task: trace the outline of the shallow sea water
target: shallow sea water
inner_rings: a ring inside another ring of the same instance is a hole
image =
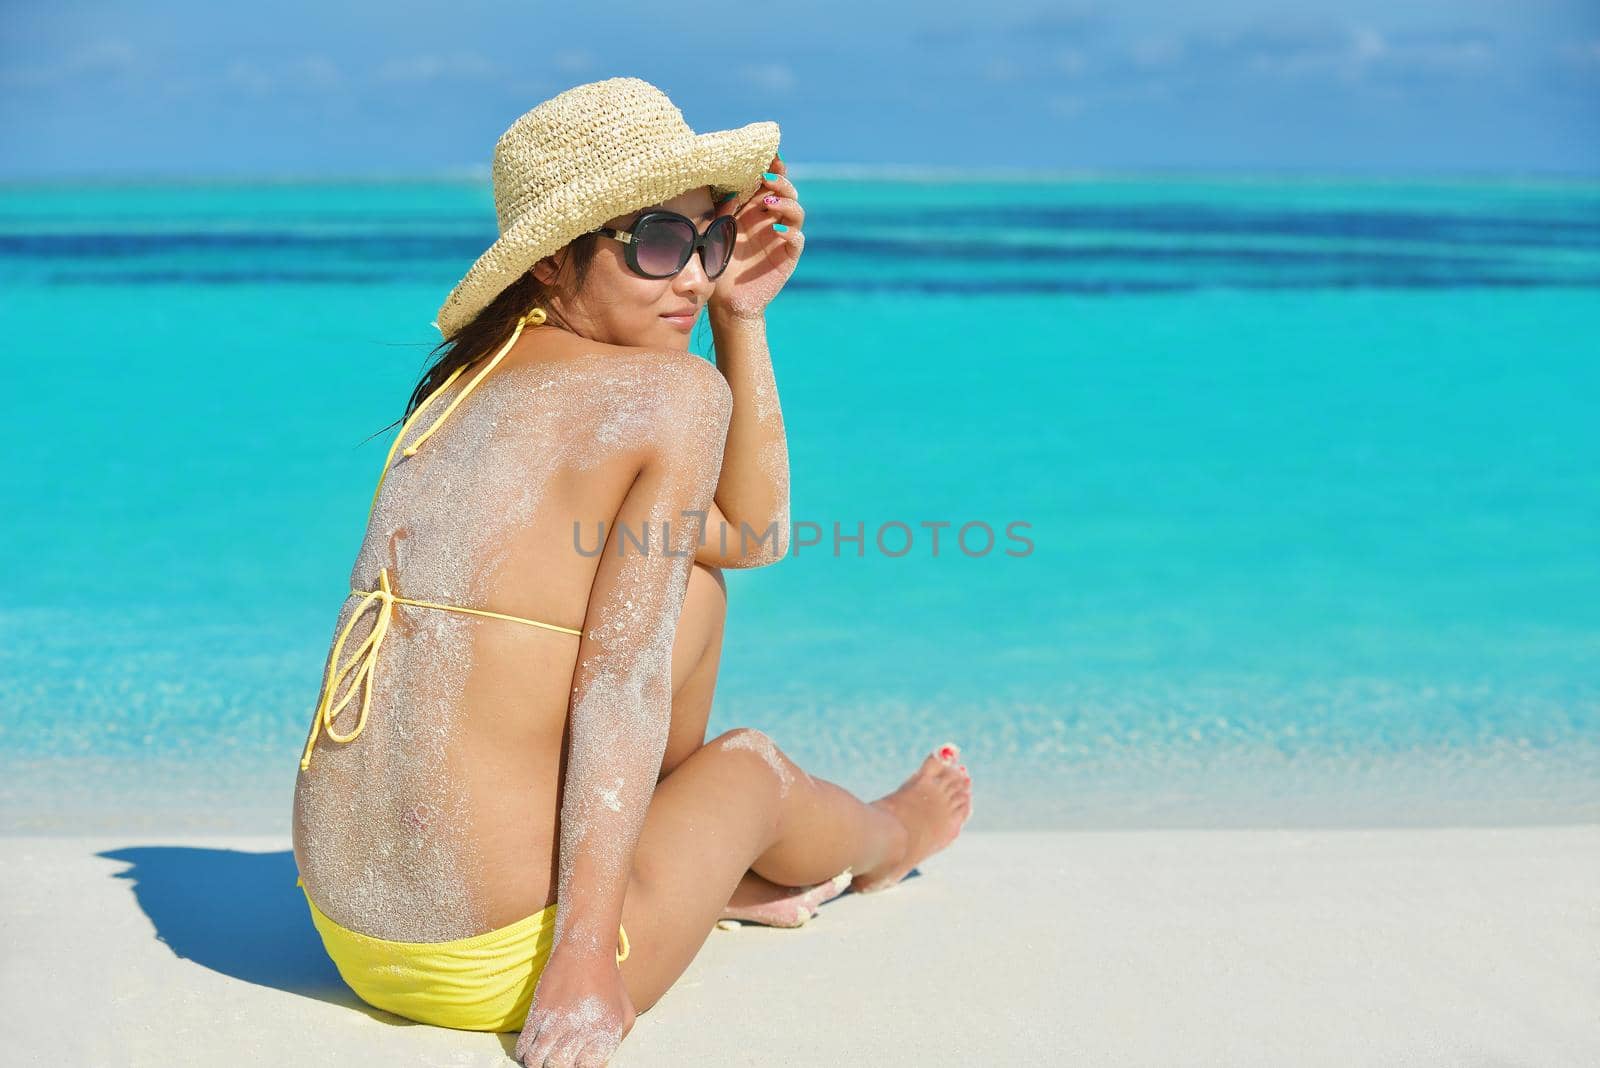
[[[813,772],[868,795],[890,789],[937,743],[956,740],[977,782],[973,827],[1465,824],[1590,821],[1600,816],[1600,185],[1575,183],[1169,179],[1029,183],[808,180],[795,168],[808,216],[805,258],[769,316],[778,387],[790,436],[793,516],[809,544],[775,567],[729,574],[730,624],[711,732],[755,725]],[[0,643],[0,831],[203,829],[287,831],[291,787],[336,613],[391,431],[431,346],[437,304],[494,232],[487,188],[456,182],[11,187],[0,189],[0,316],[7,331]],[[691,344],[710,354],[704,322]]]

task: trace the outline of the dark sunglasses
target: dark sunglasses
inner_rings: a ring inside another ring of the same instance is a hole
[[[674,276],[685,267],[695,250],[700,248],[702,264],[709,279],[716,279],[729,265],[738,227],[733,216],[725,215],[714,219],[703,234],[698,232],[694,222],[681,214],[664,210],[643,212],[634,222],[630,231],[601,226],[592,231],[622,241],[625,246],[625,259],[630,269],[644,277],[658,279]]]

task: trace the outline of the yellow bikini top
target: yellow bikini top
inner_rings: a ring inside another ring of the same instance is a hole
[[[581,636],[582,630],[496,612],[401,597],[393,593],[387,566],[379,570],[377,590],[351,590],[351,595],[363,594],[363,600],[337,636],[329,659],[334,666],[320,694],[312,726],[300,763],[301,770],[308,770],[312,751],[319,732],[324,729],[331,740],[344,744],[359,735],[364,728],[370,707],[372,683],[379,648],[388,629],[395,603],[513,621],[548,630]],[[527,324],[540,325],[548,318],[542,308],[536,308],[519,318],[510,338],[419,436],[402,451],[405,457],[413,456],[422,444],[507,353]],[[383,482],[396,451],[413,421],[467,368],[465,364],[452,372],[405,420],[386,457],[369,512],[369,522]],[[370,633],[341,667],[340,658],[345,641],[355,624],[374,603],[378,606],[378,616]],[[358,719],[351,732],[341,735],[334,729],[333,722],[359,690],[362,694]],[[334,704],[330,700],[352,669],[356,672],[344,697]]]

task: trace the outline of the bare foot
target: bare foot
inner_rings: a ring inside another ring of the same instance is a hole
[[[868,893],[884,889],[897,883],[920,861],[946,847],[956,838],[971,812],[971,782],[956,745],[946,744],[926,758],[916,772],[892,793],[871,803],[898,818],[908,831],[907,845],[903,855],[875,869],[857,874],[851,885],[855,892]]]
[[[772,883],[751,872],[742,880],[720,918],[777,927],[799,927],[812,917],[820,904],[843,893],[850,883],[853,872],[847,869],[833,879],[808,887],[787,887]]]

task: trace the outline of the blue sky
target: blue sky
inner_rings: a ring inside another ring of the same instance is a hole
[[[0,177],[200,175],[422,175],[486,169],[495,137],[520,113],[572,84],[628,73],[663,87],[699,131],[773,118],[783,126],[783,155],[797,168],[852,164],[1121,171],[1220,170],[1381,174],[1600,174],[1600,1],[1388,0],[1311,3],[1223,0],[1207,3],[820,3],[749,6],[640,4],[286,2],[251,6],[205,1],[128,3],[0,1]]]

